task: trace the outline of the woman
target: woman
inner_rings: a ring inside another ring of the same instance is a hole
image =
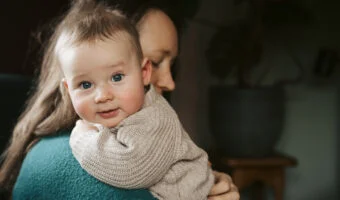
[[[151,60],[153,67],[151,82],[159,93],[170,92],[175,89],[175,84],[171,72],[173,63],[178,53],[178,44],[177,31],[175,25],[168,15],[161,10],[154,9],[146,9],[142,18],[135,20],[137,21],[136,26],[139,32],[142,49],[144,56]],[[237,189],[228,175],[215,171],[214,172],[215,178],[218,180],[210,192],[211,198],[209,199],[224,200],[222,199],[228,200],[239,199],[239,195]]]
[[[55,65],[55,61],[50,56],[52,49],[45,49],[46,55],[43,60],[41,71],[36,90],[30,98],[26,109],[21,116],[14,130],[12,139],[0,172],[0,184],[10,192],[16,179],[17,179],[13,194],[13,199],[25,197],[35,199],[85,199],[106,198],[152,199],[151,195],[145,190],[124,190],[109,187],[85,173],[75,161],[68,146],[69,132],[60,133],[61,130],[67,130],[73,126],[77,117],[73,110],[66,110],[64,105],[70,102],[60,97],[60,72]],[[153,64],[152,82],[160,93],[174,90],[175,84],[171,75],[171,66],[177,54],[177,31],[171,19],[159,8],[150,5],[142,7],[133,17],[140,34],[141,44],[145,57],[149,58]],[[217,182],[210,192],[212,199],[224,199],[228,200],[239,199],[239,195],[236,188],[232,183],[229,176],[215,172]],[[38,143],[34,145],[36,139],[42,139]],[[29,150],[27,157],[25,154]],[[21,171],[18,178],[19,169]],[[57,135],[50,137],[46,136]]]

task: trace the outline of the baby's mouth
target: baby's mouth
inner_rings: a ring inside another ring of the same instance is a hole
[[[105,111],[98,112],[98,113],[101,117],[106,119],[107,118],[111,118],[117,116],[119,112],[119,111],[118,107],[117,109],[112,109]]]

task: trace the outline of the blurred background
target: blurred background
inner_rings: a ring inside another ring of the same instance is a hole
[[[190,0],[177,0],[172,2],[178,5],[178,12],[186,23],[181,39],[179,61],[179,68],[176,79],[176,88],[171,97],[171,101],[181,120],[185,129],[200,146],[207,150],[217,148],[216,136],[213,132],[211,122],[210,88],[221,83],[234,88],[247,89],[276,86],[284,90],[282,122],[279,126],[277,139],[272,144],[276,150],[297,158],[298,166],[286,169],[286,177],[285,200],[335,200],[340,198],[340,120],[340,70],[339,66],[340,38],[340,2],[336,0]],[[67,8],[68,1],[64,0],[53,1],[31,0],[29,1],[6,1],[2,3],[0,18],[2,26],[0,37],[1,43],[0,47],[1,51],[0,79],[5,79],[1,86],[3,102],[2,122],[10,115],[17,116],[9,107],[7,97],[13,98],[19,92],[9,92],[16,88],[6,77],[10,74],[25,82],[29,88],[29,81],[39,63],[39,45],[33,37],[43,25]],[[1,137],[3,145],[8,134],[4,133]],[[21,91],[22,95],[14,98],[25,98],[26,93]],[[9,124],[4,124],[7,133],[10,128]],[[246,72],[239,76],[240,67]],[[237,144],[241,149],[247,145]],[[219,77],[215,74],[226,74]],[[16,106],[22,106],[19,101]],[[269,194],[269,200],[274,198]],[[250,61],[244,64],[244,60]]]

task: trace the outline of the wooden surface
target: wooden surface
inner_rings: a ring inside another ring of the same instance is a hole
[[[293,157],[280,153],[276,153],[274,154],[266,157],[260,158],[227,158],[221,157],[221,163],[233,168],[244,167],[265,167],[284,166],[286,167],[291,166],[296,166],[297,164],[297,160]]]
[[[252,186],[253,188],[253,199],[261,200],[264,199],[263,191],[266,186],[268,186],[274,190],[275,200],[284,200],[285,176],[285,168],[290,167],[296,166],[298,162],[294,157],[278,153],[273,154],[273,155],[261,158],[235,158],[219,157],[219,165],[231,169],[231,175],[234,182],[240,191],[247,187]]]

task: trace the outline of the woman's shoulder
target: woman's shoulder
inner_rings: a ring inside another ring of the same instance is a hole
[[[69,144],[69,132],[62,132],[54,136],[45,137],[32,147],[32,148],[28,153],[23,163],[17,180],[13,190],[13,199],[83,199],[154,199],[148,190],[129,190],[112,187],[99,181],[91,176],[81,168],[79,164],[73,156]]]

